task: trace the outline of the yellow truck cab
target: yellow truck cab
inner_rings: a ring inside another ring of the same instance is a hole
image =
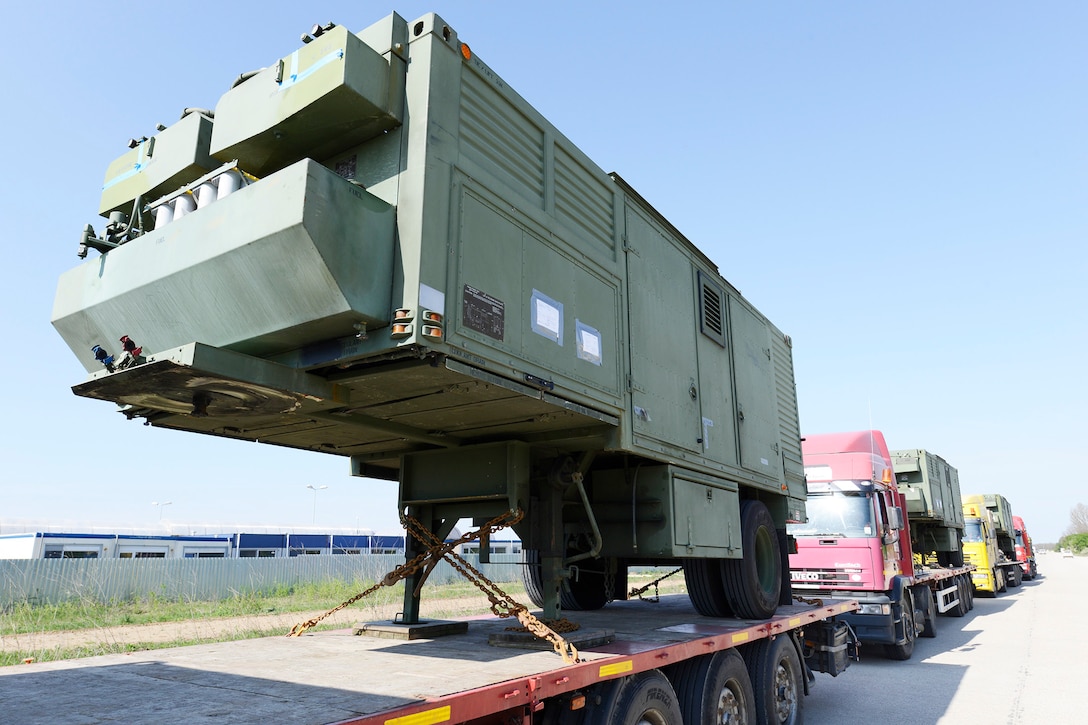
[[[998,546],[996,528],[992,513],[988,507],[984,495],[969,495],[963,498],[964,527],[963,540],[963,549],[965,561],[976,566],[971,578],[976,592],[985,592],[993,596],[1005,591],[1008,586],[1017,586],[1021,579],[1010,570],[1017,567],[1016,563],[1005,560]]]

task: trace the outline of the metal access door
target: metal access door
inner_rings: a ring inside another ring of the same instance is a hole
[[[693,318],[694,295],[691,263],[639,209],[628,207],[626,213],[627,253],[632,405],[630,415],[635,440],[648,438],[650,446],[657,442],[696,452],[701,450],[701,434],[696,347],[696,322]]]
[[[777,437],[777,411],[770,337],[767,324],[738,300],[730,298],[729,302],[737,414],[737,428],[740,447],[740,463],[744,468],[774,477],[780,476],[778,453],[774,448]]]

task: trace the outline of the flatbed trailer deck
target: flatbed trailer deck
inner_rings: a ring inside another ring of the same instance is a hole
[[[504,634],[517,620],[493,618],[473,619],[466,633],[431,639],[404,640],[354,635],[351,629],[308,633],[299,638],[275,637],[110,655],[0,669],[0,695],[6,723],[73,722],[83,723],[152,722],[218,723],[285,722],[305,724],[454,723],[485,719],[496,714],[530,723],[546,699],[589,689],[595,684],[663,667],[697,655],[743,646],[853,611],[857,602],[781,606],[774,618],[764,621],[707,618],[696,613],[686,595],[668,595],[656,600],[617,601],[602,611],[576,613],[583,631],[614,630],[614,641],[581,650],[581,662],[567,666],[553,651],[490,646],[488,637]]]

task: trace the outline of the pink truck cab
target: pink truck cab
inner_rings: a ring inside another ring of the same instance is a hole
[[[892,468],[883,435],[878,431],[805,436],[802,445],[808,490],[807,523],[793,525],[789,532],[798,539],[798,552],[790,560],[794,585],[861,591],[886,591],[896,575],[912,569],[909,551],[903,552],[899,541],[909,542],[902,508],[891,474]]]
[[[856,599],[861,607],[845,617],[862,643],[883,645],[889,658],[910,659],[916,636],[935,636],[935,614],[946,612],[961,615],[968,609],[969,576],[964,579],[965,568],[933,570],[915,567],[905,500],[897,488],[891,457],[882,432],[874,430],[804,436],[802,447],[808,491],[806,523],[788,525],[788,532],[796,541],[797,552],[790,555],[791,585],[797,595]]]

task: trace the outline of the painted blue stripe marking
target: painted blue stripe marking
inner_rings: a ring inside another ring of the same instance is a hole
[[[145,144],[141,142],[138,146],[138,155],[137,160],[131,169],[116,176],[107,182],[102,187],[103,191],[137,174],[150,163],[150,159],[145,162],[144,156]]]
[[[292,56],[292,72],[281,84],[280,91],[296,83],[300,82],[326,65],[333,62],[344,58],[344,49],[337,49],[317,61],[303,72],[297,72],[297,51]]]

